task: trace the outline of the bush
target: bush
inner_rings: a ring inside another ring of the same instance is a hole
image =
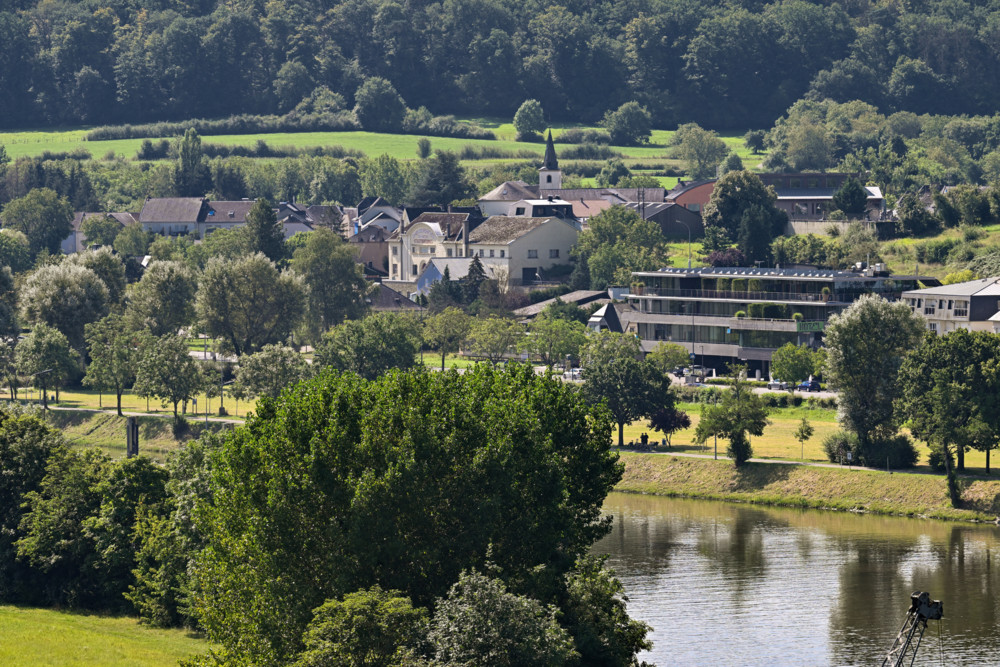
[[[743,318],[747,317],[747,313],[742,310],[740,310],[736,312],[734,316],[737,318]]]
[[[748,283],[747,279],[739,278],[734,278],[731,283],[731,287],[732,291],[737,292],[746,292],[747,290]]]
[[[557,137],[560,144],[583,144],[587,143],[594,144],[609,144],[611,140],[610,135],[606,132],[598,130],[589,130],[574,128],[563,132]]]
[[[827,436],[824,440],[822,444],[829,461],[836,463],[840,463],[846,460],[846,453],[856,451],[858,442],[856,436],[852,433],[841,430]]]
[[[860,453],[863,464],[873,468],[881,468],[887,465],[891,468],[912,468],[916,463],[918,455],[914,443],[908,435],[898,434],[880,442],[873,443],[869,451]]]
[[[608,146],[594,143],[586,143],[567,147],[560,149],[560,157],[564,159],[597,160],[607,160],[613,158],[619,158],[623,157],[621,153],[613,149]]]
[[[934,263],[943,264],[947,262],[949,254],[962,243],[959,239],[948,238],[946,239],[934,240],[921,243],[914,246],[915,259],[922,263]]]
[[[928,463],[933,470],[940,472],[945,471],[946,467],[942,448],[938,443],[933,443],[929,445],[930,452],[928,456]],[[954,467],[954,459],[949,451],[950,462],[952,463],[952,470]]]

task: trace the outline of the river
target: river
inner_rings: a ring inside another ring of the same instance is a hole
[[[615,493],[609,496],[603,508],[614,520],[613,531],[595,546],[624,583],[631,616],[652,625],[653,650],[639,657],[660,666],[816,666],[879,665],[902,624],[912,591],[921,590],[944,602],[944,619],[930,622],[914,665],[1000,666],[1000,528],[926,520],[791,509]]]

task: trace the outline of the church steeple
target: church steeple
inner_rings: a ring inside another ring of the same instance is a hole
[[[540,191],[561,189],[561,172],[559,168],[554,146],[551,130],[549,130],[546,144],[546,148],[543,163],[539,170],[539,187]]]

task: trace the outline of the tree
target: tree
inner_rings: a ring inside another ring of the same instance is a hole
[[[514,320],[491,315],[485,318],[477,318],[472,324],[466,343],[468,353],[472,355],[482,357],[492,365],[500,363],[508,353],[516,349],[524,333],[523,327]]]
[[[516,129],[519,140],[528,140],[537,137],[545,128],[545,121],[542,106],[537,100],[529,99],[521,104],[514,116],[513,121],[514,128]]]
[[[122,224],[110,216],[106,215],[92,215],[86,217],[81,224],[81,230],[88,243],[103,246],[111,246],[118,235],[123,229]]]
[[[373,313],[361,320],[351,320],[338,325],[325,334],[316,348],[314,361],[317,366],[352,372],[371,381],[393,368],[406,369],[414,367],[420,344],[419,323],[409,315],[387,312]]]
[[[362,160],[359,165],[358,172],[363,196],[368,197],[380,196],[392,205],[399,205],[404,201],[408,188],[407,183],[409,171],[399,160],[387,154],[382,154],[376,157]]]
[[[807,379],[818,372],[815,367],[813,351],[806,346],[797,345],[788,342],[773,352],[771,362],[771,376],[787,382],[790,389],[795,385]]]
[[[596,184],[600,187],[613,187],[619,184],[620,181],[631,176],[631,173],[620,158],[613,158],[606,161],[596,179]]]
[[[858,218],[864,215],[866,210],[868,193],[857,178],[849,177],[844,182],[840,188],[833,194],[833,204],[850,218]]]
[[[743,162],[737,153],[733,152],[730,152],[718,167],[717,171],[720,176],[733,171],[741,171],[745,169]]]
[[[787,215],[775,206],[777,197],[772,186],[765,186],[757,175],[748,171],[733,171],[722,176],[716,183],[709,201],[704,210],[703,217],[706,227],[706,238],[711,230],[718,230],[728,242],[735,241],[740,234],[742,226],[745,233],[744,243],[752,239],[755,254],[760,246],[769,245],[774,238],[782,234],[787,221]],[[740,247],[744,255],[748,255],[748,248]]]
[[[294,667],[321,667],[334,664],[350,667],[394,667],[416,661],[416,648],[424,638],[428,614],[426,609],[412,606],[412,602],[398,591],[384,591],[377,584],[371,588],[346,594],[342,600],[328,600],[315,610],[304,637],[305,649],[294,663]]]
[[[274,210],[268,199],[257,199],[246,215],[246,223],[241,229],[247,241],[247,248],[249,253],[261,253],[274,263],[278,264],[285,259],[286,251],[283,227],[278,221]]]
[[[445,359],[447,353],[457,351],[471,329],[472,320],[464,311],[455,307],[449,307],[426,319],[423,326],[423,340],[433,349],[441,351],[441,370],[445,371]]]
[[[801,451],[800,456],[804,461],[804,442],[811,438],[814,433],[814,429],[811,425],[806,417],[802,417],[801,423],[794,433],[794,437],[800,442]]]
[[[73,207],[66,197],[61,197],[50,188],[35,188],[22,197],[9,201],[0,213],[0,220],[5,228],[22,232],[26,236],[31,256],[35,258],[43,249],[52,254],[59,254],[61,244],[72,232]]]
[[[744,145],[754,153],[758,155],[764,153],[766,133],[766,130],[749,130],[744,136]]]
[[[935,235],[941,231],[941,223],[914,194],[908,193],[899,198],[896,209],[899,234],[906,236],[916,236]]]
[[[859,444],[859,460],[866,465],[877,465],[884,462],[880,445],[897,433],[900,415],[893,410],[893,403],[903,390],[897,376],[904,357],[918,343],[924,329],[923,319],[902,302],[891,303],[876,295],[863,295],[842,313],[831,316],[825,332],[825,345],[827,350],[826,379],[838,392],[838,420],[843,428],[856,434]]]
[[[718,404],[704,406],[703,412],[695,433],[694,441],[700,444],[705,443],[710,436],[718,436],[728,440],[727,455],[733,460],[735,467],[740,467],[752,457],[752,449],[749,436],[760,436],[766,426],[770,423],[767,418],[768,410],[761,396],[753,392],[747,379],[745,366],[731,369],[734,380]]]
[[[19,274],[33,267],[33,259],[26,235],[22,232],[12,229],[0,229],[0,266],[7,266],[13,274]]]
[[[41,322],[33,328],[31,332],[18,342],[15,351],[15,363],[20,374],[31,377],[32,386],[42,389],[43,407],[47,410],[47,388],[53,387],[57,388],[79,372],[78,356],[71,348],[65,335]]]
[[[648,110],[633,100],[620,106],[617,110],[606,112],[602,121],[602,126],[610,133],[612,145],[631,145],[643,143],[647,143],[651,134],[652,124],[652,119]]]
[[[367,308],[365,299],[368,287],[354,250],[333,231],[325,228],[319,228],[307,234],[305,244],[293,252],[292,269],[300,276],[308,287],[308,313],[321,333],[348,319],[355,319],[363,315]]]
[[[691,123],[678,128],[677,133],[680,137],[678,151],[681,158],[686,164],[687,175],[694,179],[702,179],[714,176],[716,172],[716,168],[729,152],[729,149],[714,131],[705,130],[695,123]]]
[[[475,195],[475,189],[467,180],[457,154],[439,149],[429,158],[420,162],[416,179],[407,198],[411,206],[446,206],[456,201]]]
[[[355,93],[355,104],[354,112],[363,128],[368,131],[385,132],[398,131],[401,127],[406,110],[406,106],[403,99],[389,81],[380,77],[372,77],[365,80]]]
[[[578,357],[581,348],[587,341],[587,327],[582,323],[556,317],[552,317],[542,312],[528,325],[528,334],[522,338],[523,348],[533,354],[538,356],[542,362],[551,368],[568,357]]]
[[[281,273],[261,252],[231,260],[214,258],[209,261],[202,275],[196,299],[195,309],[203,331],[210,336],[221,338],[223,347],[239,355],[256,352],[264,345],[283,341],[295,329],[304,313],[306,294],[302,279],[287,272]]]
[[[795,125],[787,134],[785,154],[789,162],[794,169],[801,172],[808,171],[821,171],[831,166],[833,147],[825,126],[807,122],[802,122]]]
[[[21,313],[25,320],[33,325],[46,324],[64,333],[73,349],[84,350],[84,326],[101,318],[107,313],[109,297],[108,288],[93,270],[66,261],[61,264],[43,266],[32,273],[21,288]]]
[[[509,592],[503,581],[473,571],[462,573],[445,598],[438,600],[428,633],[428,640],[435,652],[435,659],[438,664],[473,665],[488,664],[500,667],[513,667],[529,664],[550,667],[571,664],[580,656],[574,649],[572,638],[556,621],[557,607],[543,605],[536,600]]]
[[[144,229],[140,222],[135,222],[124,226],[115,238],[113,244],[115,251],[125,256],[140,257],[146,254],[152,241],[152,235]]]
[[[105,246],[95,250],[88,250],[70,255],[63,261],[66,263],[79,265],[94,272],[105,286],[108,292],[108,304],[110,308],[118,308],[124,300],[126,285],[125,267],[120,257],[114,253],[110,247]]]
[[[961,329],[940,336],[932,333],[925,334],[922,344],[907,354],[899,370],[899,381],[903,390],[896,402],[903,418],[907,419],[913,435],[939,447],[950,457],[950,452],[955,451],[958,471],[964,469],[964,453],[970,447],[987,452],[987,473],[989,469],[989,453],[1000,441],[1000,399],[997,394],[998,382],[995,372],[1000,366],[1000,341],[987,332],[971,332]]]
[[[199,133],[193,128],[188,128],[178,145],[178,163],[174,171],[174,189],[177,196],[182,197],[202,197],[212,188],[211,175],[207,164],[204,158]]]
[[[660,373],[665,375],[672,372],[675,368],[687,366],[689,362],[689,350],[680,344],[669,342],[660,342],[653,350],[646,355],[646,361],[652,364]]]
[[[0,265],[0,341],[14,339],[20,331],[18,320],[17,293],[13,276],[9,267]]]
[[[668,254],[668,243],[657,223],[643,219],[634,211],[621,206],[613,206],[590,219],[589,229],[581,234],[572,252],[578,262],[585,261],[590,278],[590,289],[603,289],[612,284],[626,284],[630,281],[632,272],[656,270],[666,265]]]
[[[237,390],[247,397],[266,396],[275,398],[285,389],[308,377],[310,369],[304,357],[297,351],[291,347],[279,345],[266,345],[258,352],[242,357],[236,372],[236,382]]]
[[[672,409],[676,401],[676,394],[671,390],[669,380],[655,369],[653,365],[641,360],[639,341],[635,336],[604,331],[596,335],[592,335],[581,352],[581,366],[585,369],[586,381],[581,389],[584,397],[593,404],[604,403],[618,427],[618,447],[624,446],[623,426],[642,417],[649,417],[661,410]]]
[[[193,511],[208,542],[198,555],[196,608],[201,623],[223,658],[260,664],[283,662],[300,652],[302,634],[320,603],[378,584],[424,606],[446,593],[462,571],[494,564],[514,594],[532,593],[544,603],[564,595],[563,576],[609,526],[599,510],[606,494],[621,477],[621,467],[607,447],[610,424],[604,411],[591,411],[569,387],[518,364],[502,372],[482,364],[464,373],[390,372],[370,382],[354,375],[326,372],[261,407],[246,428],[235,430],[212,458],[213,494]]]
[[[125,315],[127,326],[134,330],[148,330],[154,337],[178,333],[179,329],[188,325],[194,320],[195,311],[194,305],[198,282],[192,270],[182,263],[174,261],[154,261],[146,269],[140,281],[131,288]]]
[[[127,327],[123,316],[119,314],[111,314],[96,322],[85,325],[85,337],[88,347],[90,358],[83,381],[85,385],[114,391],[116,398],[117,414],[122,417],[121,399],[123,392],[134,384],[138,366],[140,350],[145,332],[139,333]]]
[[[0,407],[0,508],[0,598],[8,602],[28,601],[39,585],[36,574],[23,561],[18,563],[15,543],[22,535],[19,528],[25,512],[23,503],[28,494],[40,490],[49,458],[63,451],[66,446],[60,432],[47,424],[40,416],[26,413],[11,406]]]
[[[175,335],[167,335],[159,337],[146,337],[139,351],[139,357],[134,386],[135,393],[142,397],[153,397],[161,399],[163,405],[172,404],[175,419],[178,418],[178,404],[192,399],[204,386],[201,370],[188,352],[187,338]]]

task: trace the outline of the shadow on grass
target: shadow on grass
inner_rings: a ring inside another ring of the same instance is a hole
[[[760,491],[769,485],[787,480],[795,466],[748,462],[735,469],[735,478],[731,491],[746,492]]]

